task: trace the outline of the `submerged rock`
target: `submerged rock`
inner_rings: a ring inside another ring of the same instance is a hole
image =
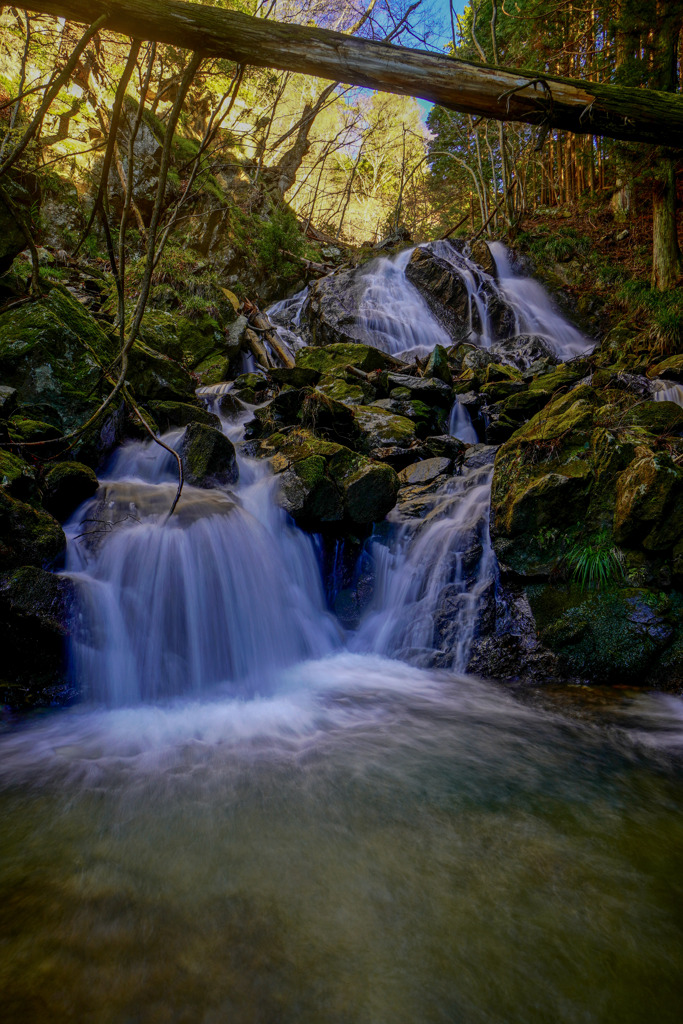
[[[196,422],[188,424],[182,439],[179,451],[182,459],[185,479],[188,484],[204,488],[229,485],[238,479],[238,470],[234,445],[224,434],[212,427]]]

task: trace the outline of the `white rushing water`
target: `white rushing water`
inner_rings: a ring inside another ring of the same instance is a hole
[[[271,693],[275,675],[288,665],[331,652],[339,643],[339,630],[326,611],[313,545],[309,537],[289,524],[271,498],[275,482],[264,463],[241,459],[241,479],[232,492],[186,487],[175,515],[166,519],[176,488],[173,457],[152,442],[131,442],[116,454],[97,496],[82,508],[67,528],[68,550],[67,571],[78,584],[80,610],[72,653],[75,675],[91,698],[117,706],[183,695],[197,697],[224,683],[230,693],[252,696]],[[165,435],[166,443],[178,443],[182,430]],[[225,428],[240,433],[242,423]]]
[[[357,630],[347,635],[325,604],[320,564],[313,539],[295,527],[277,507],[272,493],[276,483],[265,463],[239,457],[240,479],[233,487],[207,490],[186,486],[175,515],[166,518],[175,490],[173,457],[151,442],[130,442],[114,455],[96,496],[79,510],[68,527],[68,572],[78,584],[78,620],[71,656],[75,679],[90,699],[114,708],[177,698],[199,699],[221,691],[231,699],[271,701],[288,685],[283,674],[296,665],[344,650],[466,670],[471,642],[495,590],[496,564],[488,531],[492,449],[467,459],[460,474],[439,479],[416,511],[393,511],[390,537],[371,541],[364,552],[372,567],[374,594]],[[540,285],[513,275],[504,246],[492,245],[500,285],[448,242],[433,243],[436,254],[456,270],[468,286],[470,335],[483,347],[495,343],[488,303],[504,299],[513,308],[518,331],[542,333],[559,358],[583,350],[586,340],[556,312]],[[404,274],[413,249],[394,257],[378,259],[362,269],[358,319],[378,347],[398,355],[431,351],[436,344],[449,344],[449,336]],[[283,340],[293,349],[300,347],[305,291],[273,308]],[[455,402],[448,431],[470,445],[478,441],[465,407]],[[249,410],[238,423],[222,422],[225,432],[239,443]],[[201,390],[204,399],[215,406],[230,384]],[[178,446],[182,430],[167,433],[166,443]]]

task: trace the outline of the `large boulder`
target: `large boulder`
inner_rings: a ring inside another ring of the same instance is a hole
[[[647,551],[670,550],[683,536],[683,471],[666,452],[655,452],[643,446],[636,449],[634,459],[618,476],[616,490],[616,504],[614,514],[614,536],[617,543],[629,546],[641,544]]]
[[[60,524],[47,512],[40,508],[34,507],[11,496],[0,488],[0,572],[25,565],[44,567],[55,563],[62,556],[66,546],[66,539]]]
[[[529,588],[529,596],[542,643],[556,655],[561,671],[575,678],[608,685],[631,683],[638,685],[656,680],[658,675],[658,660],[683,633],[680,628],[681,606],[680,595],[665,598],[641,588],[625,587],[594,591],[581,590],[577,585],[554,587],[536,585]]]
[[[43,486],[43,503],[48,512],[61,522],[69,518],[82,503],[95,494],[98,488],[98,481],[93,469],[81,463],[65,461],[54,463],[45,475]]]
[[[192,421],[187,427],[182,439],[179,452],[182,459],[185,481],[191,485],[204,488],[228,485],[237,481],[239,474],[234,445],[224,434],[210,426]]]
[[[304,528],[315,531],[338,530],[351,526],[365,526],[383,519],[395,504],[399,486],[398,478],[391,467],[370,460],[339,444],[318,438],[308,430],[298,429],[286,434],[275,434],[261,444],[260,454],[270,456],[274,471],[280,475],[279,501],[283,508]]]
[[[82,424],[99,403],[105,392],[102,372],[113,360],[117,352],[117,344],[103,332],[93,318],[66,290],[52,288],[46,296],[0,315],[0,373],[4,384],[14,387],[25,416],[47,422],[66,431]]]
[[[187,402],[165,401],[152,401],[148,403],[148,407],[160,429],[165,432],[175,427],[184,427],[191,423],[198,423],[220,429],[220,420],[218,416],[210,412],[203,406]]]
[[[396,362],[379,350],[367,344],[347,343],[331,343],[323,347],[307,347],[299,350],[295,356],[296,366],[328,375],[343,375],[346,371],[347,366],[351,365],[360,370],[366,372],[382,370]]]
[[[325,346],[333,344],[366,344],[372,340],[372,336],[365,326],[363,318],[359,316],[360,305],[367,287],[367,280],[362,270],[352,269],[331,274],[314,283],[310,288],[309,294],[303,309],[303,318],[308,325],[312,346]]]
[[[0,633],[4,654],[0,671],[0,700],[10,706],[22,708],[38,704],[63,704],[75,695],[68,682],[66,660],[66,641],[69,635],[74,597],[73,583],[68,579],[32,566],[23,566],[0,576]]]
[[[457,264],[462,258],[455,247],[449,246],[449,260],[437,254],[430,246],[415,248],[406,270],[406,276],[421,293],[432,311],[448,330],[454,340],[465,340],[472,329],[479,335],[484,329],[476,304],[470,301],[470,282],[473,272],[471,265],[458,270]],[[491,329],[497,338],[506,338],[515,330],[515,315],[487,274],[481,274],[473,286],[483,300]]]

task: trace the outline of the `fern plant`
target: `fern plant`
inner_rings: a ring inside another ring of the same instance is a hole
[[[587,540],[575,542],[564,557],[564,562],[572,570],[572,578],[583,589],[595,588],[599,590],[609,586],[624,575],[623,554],[614,546],[609,530],[603,530]]]

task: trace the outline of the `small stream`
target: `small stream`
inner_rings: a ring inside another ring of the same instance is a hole
[[[173,459],[154,444],[130,442],[116,454],[101,479],[100,491],[70,521],[67,571],[78,584],[78,617],[70,664],[88,699],[77,708],[43,715],[0,737],[0,912],[2,1021],[109,1024],[499,1024],[678,1023],[683,1013],[683,886],[679,865],[683,842],[683,701],[663,695],[581,689],[520,695],[463,674],[479,617],[498,580],[488,527],[493,448],[472,448],[462,470],[431,494],[419,513],[404,503],[364,546],[373,591],[353,625],[336,616],[321,572],[320,544],[294,526],[273,501],[274,480],[265,463],[239,455],[239,481],[210,491],[186,486],[176,516],[165,521],[175,488]],[[362,314],[385,350],[402,354],[449,340],[405,275],[406,255],[370,266]],[[588,342],[554,310],[540,286],[514,275],[503,248],[493,247],[500,278],[486,289],[467,263],[478,345],[493,345],[484,298],[495,285],[514,307],[520,333],[543,334],[559,356],[584,351]],[[301,295],[275,311],[290,344],[300,344]],[[451,413],[451,433],[474,431],[463,407]],[[238,443],[244,422],[223,422],[223,429]]]

